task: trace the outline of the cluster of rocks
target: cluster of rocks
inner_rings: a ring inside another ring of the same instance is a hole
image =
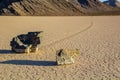
[[[12,51],[19,53],[24,53],[37,52],[38,50],[38,46],[41,42],[40,38],[40,34],[44,31],[41,31],[37,32],[28,32],[28,34],[22,34],[15,37],[14,37],[10,43],[10,44]]]
[[[41,33],[44,31],[41,31],[37,32],[29,32],[26,34],[22,34],[15,37],[14,37],[10,43],[12,51],[19,53],[24,53],[37,52],[38,50],[38,46],[41,42]],[[60,65],[71,64],[75,62],[75,57],[79,54],[79,50],[77,49],[73,50],[69,49],[61,49],[57,51],[56,55],[56,59],[57,65]]]

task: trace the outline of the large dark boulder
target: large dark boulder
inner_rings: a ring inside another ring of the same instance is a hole
[[[40,34],[44,31],[40,31],[38,32],[28,32],[28,34],[23,34],[19,35],[16,37],[14,37],[10,43],[10,44],[12,51],[20,53],[25,53],[36,52],[38,50],[38,46],[41,42],[40,38]]]

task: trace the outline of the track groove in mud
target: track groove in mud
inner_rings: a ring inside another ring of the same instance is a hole
[[[105,17],[102,16],[98,17],[70,17],[72,18],[64,17],[61,18],[57,17],[58,18],[50,17],[46,18],[40,17],[32,18],[34,17],[26,18],[28,17],[23,18],[9,17],[1,17],[0,20],[0,26],[1,24],[0,31],[0,80],[120,80],[120,48],[120,23],[120,16],[109,16]],[[29,31],[35,31],[37,30],[41,30],[45,31],[45,36],[44,34],[42,35],[46,37],[41,38],[41,40],[40,51],[36,54],[32,53],[28,55],[29,54],[21,54],[11,53],[10,50],[9,43],[12,37],[19,34],[28,32]],[[56,59],[56,50],[62,49],[60,48],[67,49],[79,49],[80,51],[80,55],[78,55],[77,59],[76,57],[75,64],[63,66],[57,66],[55,65]],[[41,48],[41,47],[45,45],[46,46],[48,45],[46,44],[51,44],[50,46],[43,48],[43,54]],[[93,21],[92,25],[90,25],[91,21]]]
[[[60,42],[74,37],[90,29],[90,27],[91,29],[94,24],[92,21],[91,24],[86,28],[79,32],[73,34],[64,38],[53,42],[47,45],[40,47],[43,48],[49,47],[56,44]]]

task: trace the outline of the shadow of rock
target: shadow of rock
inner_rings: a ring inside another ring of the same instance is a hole
[[[11,54],[14,53],[10,50],[0,50],[0,54]]]
[[[39,66],[56,66],[56,62],[54,61],[39,61],[25,60],[7,60],[9,61],[0,62],[0,64],[7,64],[20,65],[26,65]]]

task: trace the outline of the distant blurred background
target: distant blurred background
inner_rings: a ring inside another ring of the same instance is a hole
[[[100,0],[101,2],[105,1],[109,1],[107,0]],[[116,0],[119,1],[120,1],[120,0]]]

